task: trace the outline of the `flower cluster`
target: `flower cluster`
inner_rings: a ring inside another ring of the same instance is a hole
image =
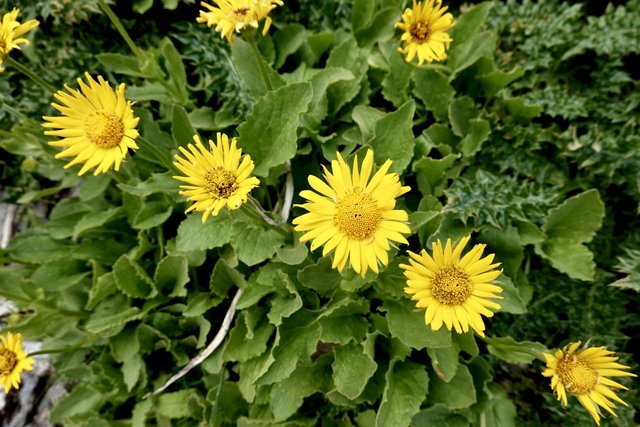
[[[20,44],[29,44],[29,41],[21,36],[38,26],[39,22],[35,19],[29,20],[21,24],[17,20],[19,13],[19,9],[14,8],[11,12],[4,14],[0,23],[0,72],[4,71],[2,64],[5,57],[14,49],[20,49]]]
[[[34,360],[26,355],[23,347],[21,334],[13,334],[9,332],[6,336],[0,336],[0,386],[4,388],[5,393],[8,393],[12,387],[18,390],[21,377],[20,376],[22,371],[29,371],[33,369]]]

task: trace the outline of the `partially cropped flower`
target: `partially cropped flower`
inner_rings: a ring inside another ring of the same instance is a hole
[[[39,23],[36,19],[29,20],[21,24],[17,20],[19,9],[15,8],[11,12],[4,14],[0,23],[0,73],[4,70],[2,63],[5,56],[7,56],[12,49],[20,49],[19,44],[29,44],[29,41],[21,36],[39,25]]]
[[[613,356],[614,352],[609,351],[604,347],[591,347],[585,346],[579,350],[581,341],[570,344],[562,350],[557,350],[554,355],[543,353],[547,364],[543,375],[551,378],[551,387],[563,406],[567,406],[567,393],[574,394],[599,426],[601,413],[598,406],[603,408],[612,415],[616,416],[614,411],[617,407],[613,401],[628,406],[625,402],[616,395],[613,389],[627,390],[626,387],[608,378],[624,376],[633,377],[637,375],[625,371],[630,367],[617,363],[618,357]]]
[[[447,31],[453,27],[456,23],[451,13],[445,13],[448,7],[442,7],[442,0],[427,0],[423,2],[417,2],[413,0],[413,6],[404,10],[401,22],[396,23],[396,27],[404,31],[401,38],[405,45],[397,50],[406,56],[406,61],[410,63],[417,54],[419,66],[424,62],[443,61],[447,58],[446,52],[452,40]]]
[[[403,234],[409,234],[408,216],[405,210],[395,210],[396,198],[408,192],[411,188],[401,185],[397,174],[388,172],[393,161],[387,160],[379,170],[371,177],[373,166],[373,152],[369,149],[360,168],[355,155],[352,171],[338,152],[337,159],[331,162],[332,172],[323,166],[326,183],[315,176],[308,176],[308,182],[316,192],[304,190],[299,195],[310,202],[298,205],[309,212],[294,219],[295,230],[307,232],[300,238],[302,242],[312,240],[312,251],[324,244],[323,257],[335,250],[332,268],[342,271],[349,259],[354,270],[364,276],[368,269],[378,272],[378,260],[384,265],[388,264],[389,241],[407,243]]]
[[[0,386],[4,387],[5,394],[12,388],[18,389],[21,378],[21,374],[24,370],[29,371],[33,369],[34,360],[28,357],[24,352],[21,334],[13,334],[9,332],[6,336],[0,336]]]
[[[496,294],[502,292],[502,287],[489,283],[500,275],[503,270],[496,270],[500,263],[491,264],[495,256],[491,253],[482,259],[485,244],[476,245],[462,257],[463,250],[471,236],[466,236],[452,248],[451,239],[447,239],[444,249],[440,240],[432,244],[432,257],[423,249],[419,255],[408,251],[410,265],[400,264],[408,281],[404,291],[411,295],[418,308],[426,308],[425,323],[435,331],[440,329],[444,323],[449,330],[455,329],[458,333],[467,332],[471,326],[480,336],[484,336],[485,325],[481,316],[493,317],[491,309],[498,310],[501,306],[490,299],[503,299]]]
[[[188,150],[182,147],[178,147],[184,158],[176,155],[175,166],[187,176],[174,176],[174,178],[188,184],[180,186],[180,193],[194,203],[187,209],[187,213],[194,210],[203,213],[202,218],[203,224],[210,215],[217,216],[224,207],[233,210],[237,209],[246,201],[251,190],[259,185],[260,181],[256,177],[250,176],[254,168],[254,164],[249,155],[242,155],[242,150],[236,147],[237,138],[229,139],[227,135],[218,132],[216,145],[209,139],[209,149],[205,148],[198,135],[194,135],[195,145],[189,143]]]
[[[202,1],[201,5],[208,10],[201,10],[197,22],[206,23],[209,28],[215,25],[215,31],[220,32],[222,37],[226,37],[229,42],[233,42],[233,35],[234,31],[239,33],[249,27],[258,28],[260,20],[265,19],[264,27],[262,32],[263,36],[267,33],[271,25],[272,21],[268,14],[277,6],[283,6],[282,0],[214,0],[216,7]]]
[[[100,75],[97,82],[89,74],[85,73],[88,86],[81,78],[77,79],[81,91],[65,86],[66,91],[60,90],[53,95],[62,105],[55,103],[50,104],[63,115],[42,117],[46,122],[43,127],[57,129],[44,131],[46,135],[57,136],[62,138],[48,143],[53,146],[66,148],[57,154],[55,158],[76,157],[66,165],[65,169],[77,164],[84,164],[77,175],[82,175],[95,166],[94,175],[106,172],[113,167],[117,171],[130,148],[136,150],[138,147],[134,140],[140,135],[136,129],[139,119],[135,117],[130,102],[125,99],[125,84],[120,84],[115,91]]]

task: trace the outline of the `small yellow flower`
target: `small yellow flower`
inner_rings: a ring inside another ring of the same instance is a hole
[[[224,206],[232,210],[237,209],[246,201],[251,190],[259,185],[259,179],[249,176],[254,168],[254,163],[249,155],[242,155],[242,150],[236,147],[237,138],[232,138],[230,143],[228,136],[218,132],[216,145],[209,139],[209,150],[204,147],[198,135],[194,135],[195,145],[188,144],[189,151],[182,147],[178,148],[185,158],[176,155],[175,166],[186,175],[172,177],[189,185],[180,185],[180,194],[194,202],[185,212],[196,211],[203,212],[202,219],[203,224],[210,215],[217,216]]]
[[[309,211],[294,219],[295,230],[307,232],[299,239],[303,242],[312,240],[311,251],[324,244],[323,257],[335,250],[335,254],[332,267],[342,271],[348,260],[355,271],[364,276],[368,269],[378,272],[378,260],[384,265],[388,264],[389,241],[408,243],[402,234],[409,234],[408,215],[404,210],[394,210],[396,198],[408,192],[411,188],[401,185],[398,175],[394,173],[388,174],[392,161],[388,159],[370,180],[373,167],[373,152],[369,149],[359,170],[357,154],[351,170],[338,152],[337,159],[331,162],[332,173],[323,166],[325,177],[328,184],[314,176],[308,176],[308,182],[317,193],[309,190],[302,191],[299,195],[310,202],[299,206]]]
[[[9,332],[6,337],[0,335],[0,386],[3,386],[6,394],[12,387],[18,390],[21,377],[21,372],[24,370],[29,371],[33,369],[34,360],[26,355],[23,348],[21,334],[13,334]]]
[[[19,9],[15,8],[11,12],[4,14],[0,23],[0,73],[4,70],[2,63],[5,56],[7,56],[12,49],[20,49],[19,44],[29,44],[28,40],[19,36],[21,36],[39,25],[38,21],[33,19],[20,24],[17,20]]]
[[[503,270],[495,270],[501,263],[492,264],[495,255],[490,254],[481,259],[486,244],[475,245],[467,254],[461,257],[463,249],[471,238],[467,235],[456,245],[452,247],[451,239],[447,239],[444,249],[440,240],[432,244],[433,258],[423,249],[419,255],[408,250],[410,265],[400,264],[408,281],[405,292],[411,295],[418,308],[426,308],[425,323],[435,331],[440,329],[444,323],[449,330],[455,329],[459,333],[467,332],[470,327],[483,337],[485,326],[481,316],[492,317],[493,313],[490,309],[500,310],[500,305],[488,299],[503,299],[495,293],[503,292],[501,287],[490,283],[500,275]]]
[[[233,35],[234,31],[239,33],[249,27],[258,28],[260,20],[265,19],[265,23],[262,33],[264,36],[268,31],[271,25],[272,21],[268,14],[277,6],[283,6],[282,0],[214,0],[217,8],[205,2],[201,2],[201,5],[209,11],[201,10],[197,21],[201,23],[206,23],[208,27],[216,26],[215,31],[220,32],[222,37],[226,37],[229,42],[233,42]]]
[[[562,350],[558,349],[554,355],[543,353],[548,367],[542,372],[545,377],[551,377],[551,387],[564,407],[567,406],[567,393],[574,394],[599,426],[600,424],[600,412],[598,406],[602,407],[612,415],[616,416],[614,411],[617,407],[612,400],[627,406],[625,402],[616,395],[612,389],[628,390],[626,387],[608,378],[623,376],[633,377],[637,375],[623,371],[631,368],[615,362],[619,359],[613,356],[614,352],[607,351],[605,347],[584,347],[576,352],[582,342],[578,341],[570,344]]]
[[[443,61],[447,58],[446,50],[452,40],[447,31],[453,27],[456,23],[451,13],[445,13],[448,8],[441,6],[442,0],[427,0],[423,2],[417,2],[413,0],[413,7],[405,9],[402,18],[402,22],[396,23],[395,27],[404,31],[400,39],[404,42],[404,47],[397,49],[400,53],[406,55],[406,61],[410,63],[417,54],[419,66],[424,62]]]
[[[135,117],[130,102],[125,99],[125,84],[120,84],[115,92],[100,75],[97,82],[86,72],[87,85],[79,77],[77,81],[83,93],[64,85],[68,93],[61,90],[55,93],[54,97],[64,105],[54,103],[50,104],[63,115],[42,118],[50,123],[44,123],[43,127],[57,129],[45,131],[45,135],[60,136],[60,140],[49,142],[52,146],[67,148],[55,156],[57,158],[76,157],[66,165],[65,169],[80,163],[85,163],[77,175],[82,175],[92,168],[97,166],[94,175],[106,172],[113,166],[117,172],[129,149],[138,149],[135,140],[139,135],[136,127],[140,118]]]

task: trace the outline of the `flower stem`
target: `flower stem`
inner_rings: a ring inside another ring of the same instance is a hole
[[[106,15],[108,16],[112,23],[125,41],[136,57],[142,62],[143,58],[141,51],[138,47],[133,41],[126,30],[117,16],[110,7],[104,0],[98,0],[98,4]]]
[[[4,57],[4,63],[16,69],[29,78],[48,92],[52,94],[56,92],[56,89],[27,67],[26,67],[9,56]]]
[[[261,76],[263,80],[268,91],[272,91],[273,87],[268,76],[267,71],[265,66],[261,55],[258,49],[256,41],[252,38],[249,43],[253,51],[260,70]]]
[[[152,153],[167,169],[173,173],[179,173],[179,172],[169,158],[151,142],[142,136],[138,136],[136,141],[140,143],[141,148],[145,149]]]

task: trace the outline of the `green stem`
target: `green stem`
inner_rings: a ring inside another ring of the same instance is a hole
[[[170,158],[165,155],[165,153],[158,149],[155,145],[145,138],[141,136],[139,136],[136,141],[140,143],[140,147],[147,150],[153,154],[167,169],[173,173],[179,174],[179,172],[171,161]]]
[[[33,81],[44,89],[52,94],[56,92],[56,89],[27,67],[26,67],[9,56],[4,57],[4,63],[14,68],[22,73],[28,77]]]
[[[141,51],[133,41],[126,30],[117,16],[110,7],[106,4],[104,0],[98,0],[99,5],[103,11],[109,18],[115,27],[127,44],[136,57],[142,62],[143,58]]]
[[[260,70],[261,76],[263,80],[268,91],[272,91],[273,87],[268,76],[267,71],[265,66],[261,55],[258,49],[257,44],[254,39],[250,39],[249,44],[253,51]]]

